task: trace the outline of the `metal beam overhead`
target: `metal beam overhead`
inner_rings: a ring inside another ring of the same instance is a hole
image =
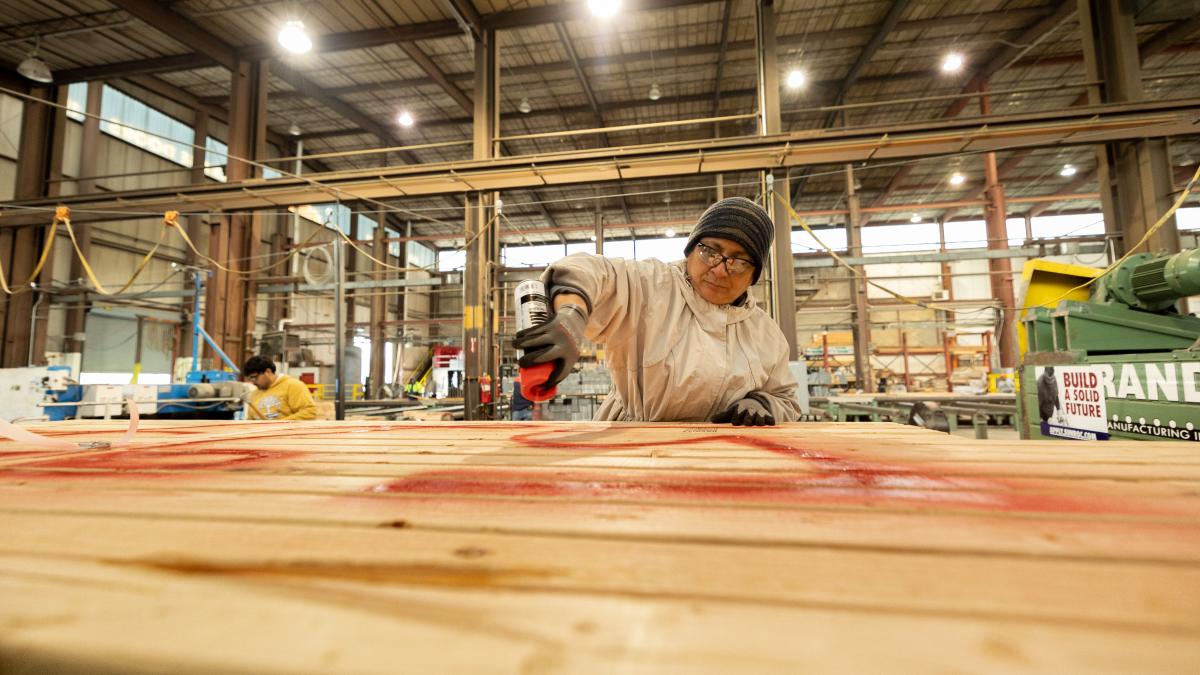
[[[324,188],[293,179],[163,188],[20,202],[21,206],[50,207],[60,203],[80,209],[75,219],[101,218],[104,211],[180,209],[184,211],[269,208],[312,203],[328,198],[331,190],[343,190],[343,199],[388,198],[600,182],[867,161],[885,162],[966,152],[982,152],[1017,148],[1081,146],[1133,138],[1164,137],[1194,133],[1200,99],[1087,107],[1044,113],[926,121],[885,127],[793,132],[777,134],[615,148],[357,170],[312,175]],[[0,211],[0,225],[43,222],[43,216],[11,209]]]
[[[837,92],[832,101],[832,105],[839,105],[844,103],[846,97],[876,53],[899,23],[911,0],[893,0],[887,12],[866,44],[862,49],[839,86]],[[835,110],[828,112],[822,125],[826,128],[833,126],[840,112]]]

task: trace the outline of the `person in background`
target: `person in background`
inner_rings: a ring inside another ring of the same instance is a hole
[[[521,383],[519,375],[513,379],[513,385],[510,408],[511,412],[511,419],[514,421],[532,421],[532,409],[533,403],[522,394]]]
[[[287,375],[277,375],[274,362],[263,356],[253,356],[246,361],[242,369],[243,378],[255,385],[256,389],[248,398],[247,419],[290,420],[315,420],[317,413],[316,405],[307,387],[300,381]]]
[[[797,382],[789,368],[789,346],[777,324],[762,311],[748,290],[758,280],[774,239],[774,227],[766,211],[747,198],[733,197],[715,203],[701,215],[684,248],[685,260],[669,264],[656,260],[632,261],[577,253],[552,264],[541,277],[556,314],[549,322],[518,332],[512,346],[525,351],[519,364],[524,369],[540,363],[556,363],[546,385],[555,385],[572,372],[584,338],[605,345],[614,388],[594,417],[599,421],[707,421],[757,426],[797,420],[801,412],[797,396]]]

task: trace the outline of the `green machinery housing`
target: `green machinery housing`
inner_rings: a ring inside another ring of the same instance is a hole
[[[1133,255],[1096,283],[1088,301],[1065,300],[1053,308],[1031,309],[1022,322],[1027,347],[1019,373],[1018,411],[1022,438],[1041,438],[1048,435],[1039,408],[1039,377],[1051,366],[1072,366],[1071,371],[1090,370],[1103,399],[1108,436],[1144,440],[1200,440],[1200,318],[1178,313],[1179,299],[1200,294],[1200,248],[1169,255],[1143,253]]]

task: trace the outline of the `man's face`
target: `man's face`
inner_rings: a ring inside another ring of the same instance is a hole
[[[273,383],[275,379],[274,373],[270,371],[265,371],[263,372],[246,376],[245,380],[252,383],[260,390],[268,390]]]

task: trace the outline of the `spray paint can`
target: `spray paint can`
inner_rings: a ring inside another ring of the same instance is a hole
[[[517,285],[514,294],[516,313],[516,331],[520,331],[546,323],[550,319],[549,304],[545,292],[545,285],[540,281],[535,279],[523,281]]]
[[[542,282],[536,279],[523,281],[518,284],[514,292],[514,306],[516,310],[516,331],[520,331],[541,325],[550,320],[549,302]],[[536,422],[542,419],[541,401],[553,398],[556,393],[556,387],[547,390],[530,388],[528,384],[534,378],[529,375],[526,368],[520,369],[522,394],[532,402],[532,417]]]

